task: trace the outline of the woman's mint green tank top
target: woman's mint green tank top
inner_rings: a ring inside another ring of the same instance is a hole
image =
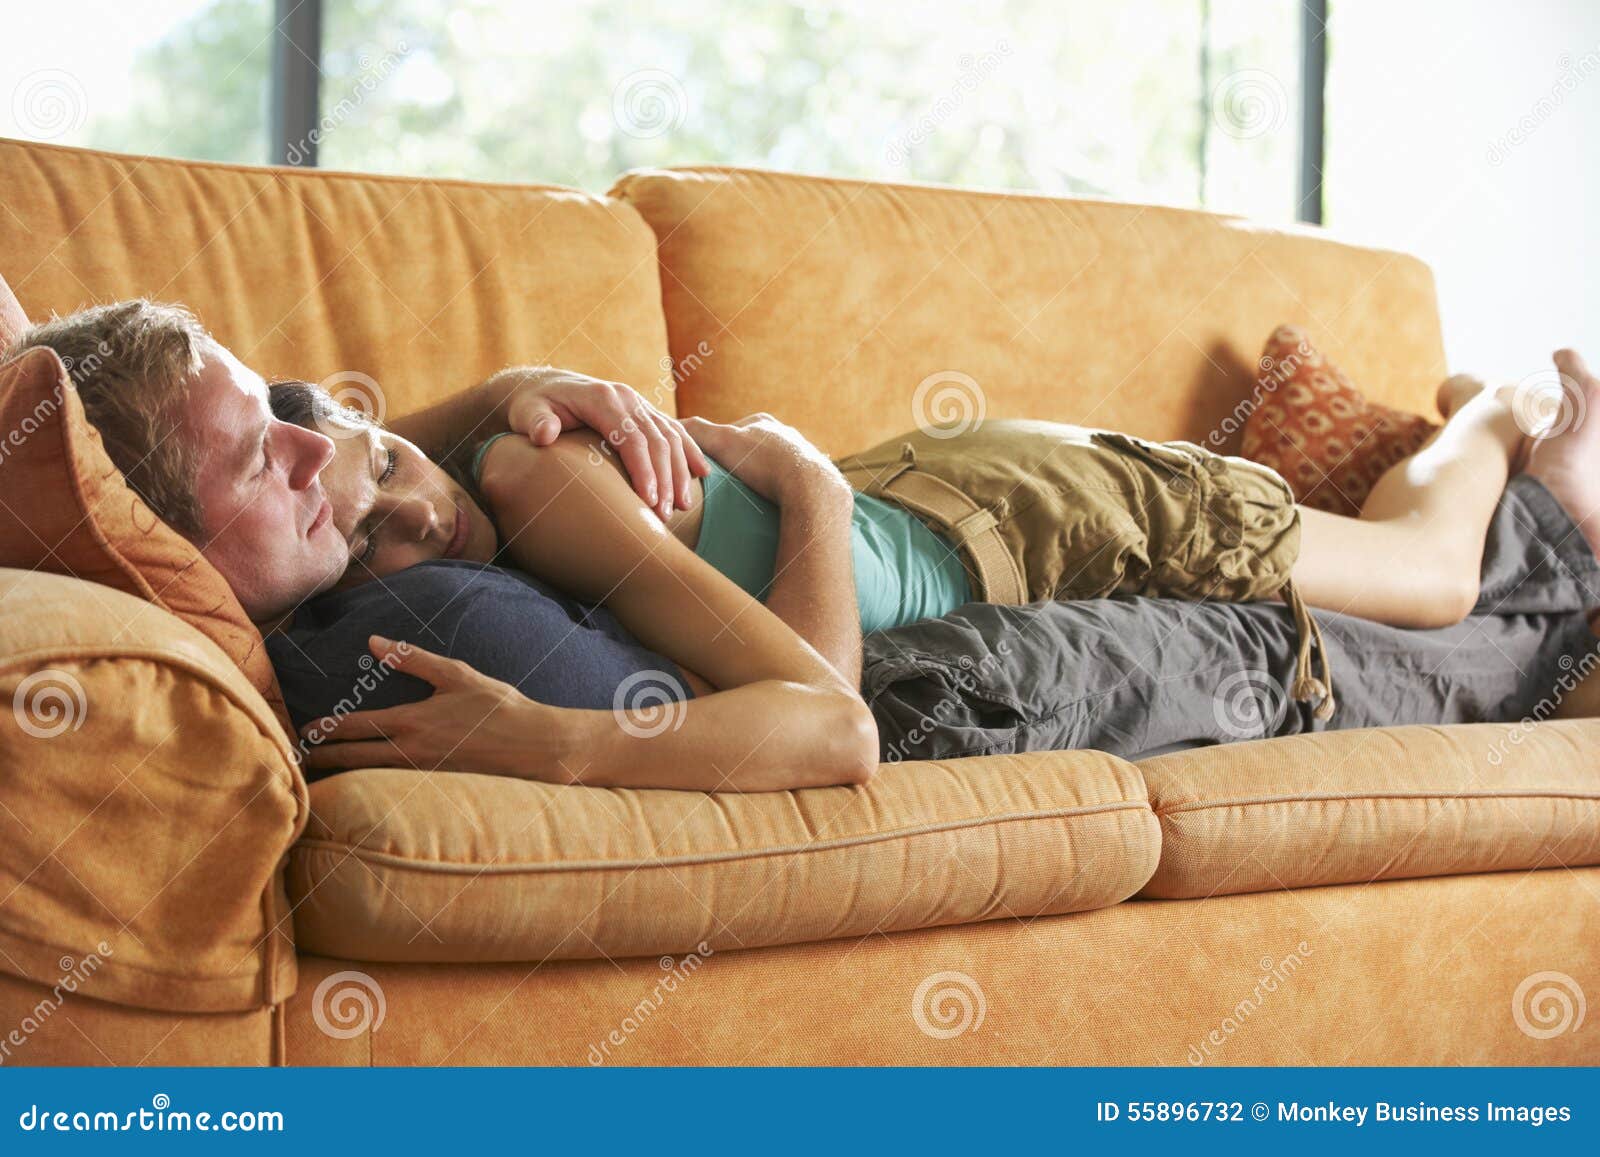
[[[851,544],[856,593],[863,631],[881,630],[921,619],[941,616],[972,600],[959,548],[898,505],[856,492],[852,517]],[[711,472],[703,479],[704,507],[696,553],[758,600],[764,600],[774,577],[779,527],[779,510],[708,456]]]
[[[855,585],[862,631],[879,630],[943,615],[973,599],[958,547],[897,505],[857,492],[854,500],[851,541]],[[696,553],[757,600],[764,600],[774,578],[779,529],[779,510],[707,455],[710,472],[703,480],[704,507]],[[486,450],[506,432],[493,435],[477,448],[470,466],[476,484]]]

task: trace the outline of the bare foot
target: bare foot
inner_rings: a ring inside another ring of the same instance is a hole
[[[1525,472],[1544,484],[1578,526],[1593,553],[1600,558],[1600,383],[1575,351],[1563,348],[1553,355],[1558,377],[1531,380],[1518,388],[1519,397],[1512,407],[1531,442]]]

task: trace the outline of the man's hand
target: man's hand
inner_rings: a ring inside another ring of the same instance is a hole
[[[576,783],[583,759],[570,757],[586,737],[575,734],[580,717],[599,713],[565,711],[535,702],[510,685],[482,674],[464,662],[435,654],[420,647],[372,636],[368,647],[385,668],[420,678],[435,688],[428,700],[317,720],[302,729],[308,766],[323,771],[387,766],[453,770],[504,775],[562,784]]]
[[[688,508],[691,503],[690,482],[710,470],[703,454],[678,420],[662,412],[627,385],[552,367],[519,367],[502,371],[488,381],[491,388],[504,391],[503,409],[508,427],[527,436],[537,446],[549,445],[563,431],[586,426],[600,433],[621,460],[635,492],[665,520],[677,508]]]
[[[764,413],[757,413],[728,424],[715,423],[694,416],[683,423],[690,436],[724,467],[761,496],[781,506],[800,496],[836,491],[847,497],[850,489],[831,460],[793,428]]]

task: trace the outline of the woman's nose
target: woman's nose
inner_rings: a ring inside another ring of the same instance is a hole
[[[410,537],[417,541],[422,541],[434,536],[439,522],[435,505],[427,499],[417,498],[405,501],[396,513],[396,517]]]

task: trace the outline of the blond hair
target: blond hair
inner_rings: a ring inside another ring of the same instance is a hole
[[[159,517],[185,536],[198,541],[202,535],[202,514],[197,496],[195,447],[175,433],[182,424],[189,383],[201,367],[207,334],[195,316],[182,306],[135,299],[86,309],[33,326],[22,333],[8,356],[41,347],[53,349],[64,362],[90,422],[98,429],[109,456],[131,486]]]

